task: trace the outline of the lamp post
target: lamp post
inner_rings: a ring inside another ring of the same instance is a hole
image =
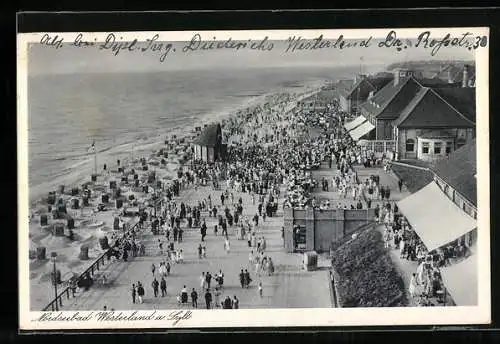
[[[54,284],[55,302],[55,308],[57,312],[59,307],[59,306],[57,298],[58,295],[57,290],[57,283],[56,264],[56,260],[57,254],[56,252],[52,252],[51,255],[51,260],[53,264],[53,280]]]

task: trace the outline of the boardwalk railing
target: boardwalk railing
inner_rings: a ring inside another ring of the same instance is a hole
[[[72,291],[73,285],[68,285],[48,304],[41,311],[56,311],[58,308],[63,307],[63,298],[66,298],[66,300],[76,297]],[[101,267],[105,265],[106,257],[111,249],[113,248],[109,248],[102,254],[98,257],[96,261],[77,277],[73,282],[74,284],[78,285],[79,282],[88,275],[90,277],[94,276],[94,273],[100,270]],[[138,222],[129,229],[131,230],[135,229],[139,224]]]
[[[46,306],[41,311],[50,311],[48,310],[54,311],[63,306],[62,300],[65,296],[67,300],[75,296],[72,291],[72,285],[68,285]],[[111,248],[105,251],[89,268],[87,268],[84,272],[78,276],[74,282],[76,284],[86,276],[89,275],[92,277],[96,271],[99,271],[100,267],[105,265],[105,257],[111,249]]]

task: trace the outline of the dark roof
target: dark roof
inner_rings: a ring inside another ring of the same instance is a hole
[[[447,158],[437,161],[432,169],[437,176],[438,176],[468,200],[477,206],[477,183],[475,175],[476,175],[476,142],[475,139],[454,152]]]
[[[474,87],[459,87],[434,88],[434,91],[438,94],[447,102],[465,116],[471,121],[476,122],[476,93]]]
[[[448,64],[433,76],[436,78],[461,84],[463,79],[464,65]],[[469,80],[475,73],[475,66],[470,64],[466,64],[468,68]]]
[[[211,124],[204,129],[201,133],[194,141],[195,144],[203,146],[214,147],[222,142],[222,130],[220,124]]]
[[[392,77],[388,77],[360,76],[358,80],[347,83],[343,83],[341,88],[339,88],[339,93],[345,98],[355,97],[359,97],[359,99],[364,100],[368,98],[371,91],[375,92],[379,90],[392,80]]]
[[[354,84],[354,80],[339,80],[336,88],[339,95],[345,97],[349,94],[351,89]]]
[[[393,119],[397,119],[402,111],[414,97],[422,86],[411,77],[407,77],[400,80],[396,86],[393,81],[389,83],[373,96],[361,105],[362,108],[369,113],[373,114],[375,117]]]
[[[408,104],[402,112],[400,116],[394,121],[394,125],[403,128],[469,128],[474,127],[474,123],[444,100],[444,99],[431,88],[422,87],[416,95]]]

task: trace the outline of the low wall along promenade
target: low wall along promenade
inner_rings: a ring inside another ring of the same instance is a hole
[[[375,216],[375,209],[329,209],[325,210],[313,209],[300,209],[286,208],[284,211],[284,230],[285,248],[287,252],[295,252],[294,233],[294,226],[305,228],[306,232],[306,251],[310,251],[325,252],[329,251],[331,243],[338,241],[346,236],[351,234],[361,227],[369,223],[374,222]]]

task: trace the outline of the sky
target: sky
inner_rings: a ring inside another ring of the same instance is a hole
[[[405,49],[399,52],[394,48],[379,48],[374,40],[369,48],[329,49],[289,52],[284,52],[288,44],[284,41],[272,41],[274,48],[270,51],[262,51],[246,49],[238,50],[223,49],[215,50],[198,50],[187,53],[180,53],[187,42],[175,42],[174,46],[176,53],[170,52],[162,63],[160,59],[161,53],[151,51],[139,52],[120,51],[116,57],[111,50],[101,50],[96,47],[79,48],[68,45],[58,49],[37,43],[30,44],[28,56],[28,75],[82,73],[131,72],[157,72],[175,70],[247,68],[308,67],[332,67],[362,65],[387,65],[394,62],[413,60],[474,60],[474,54],[463,48],[441,48],[436,56],[431,56],[429,50],[414,48]]]

